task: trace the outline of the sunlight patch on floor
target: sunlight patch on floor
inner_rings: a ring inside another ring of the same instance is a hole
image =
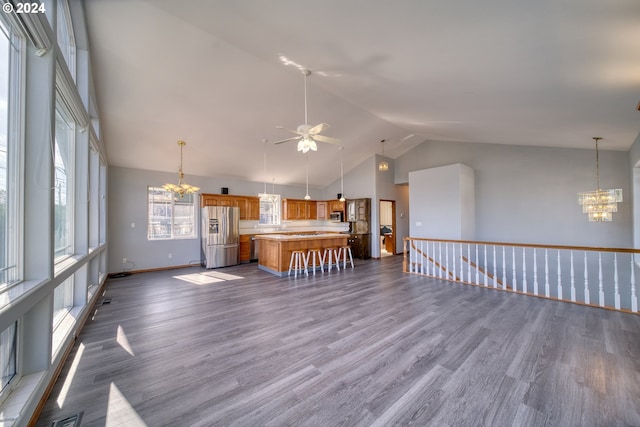
[[[117,330],[116,342],[126,351],[130,354],[130,355],[135,356],[135,355],[130,344],[126,335],[121,325],[118,325]]]
[[[234,280],[243,279],[243,277],[231,274],[221,272],[217,271],[209,271],[207,272],[195,273],[177,276],[173,276],[174,278],[198,285],[203,285],[220,282]]]
[[[62,408],[76,371],[83,354],[85,347],[83,343],[80,343],[77,351],[73,360],[69,371],[65,378],[62,388],[57,399],[58,408]]]
[[[131,405],[127,399],[120,391],[114,383],[111,383],[110,387],[106,418],[105,426],[108,427],[120,426],[137,427],[148,426],[142,419]]]

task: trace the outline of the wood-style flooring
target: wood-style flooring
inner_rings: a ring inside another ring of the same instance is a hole
[[[640,426],[640,316],[563,303],[401,273],[402,255],[375,260],[356,260],[356,268],[296,278],[280,278],[259,270],[255,263],[208,271],[198,267],[133,275],[107,281],[105,300],[83,330],[36,425],[51,426],[52,422],[82,411],[82,426],[388,426],[393,425],[450,426]]]

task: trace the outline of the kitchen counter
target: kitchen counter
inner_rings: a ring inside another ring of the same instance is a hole
[[[347,245],[348,234],[340,233],[323,233],[321,234],[279,234],[257,235],[255,237],[259,244],[258,267],[263,270],[279,276],[286,276],[288,272],[292,250],[301,250],[318,249],[322,250],[331,247],[339,247]]]

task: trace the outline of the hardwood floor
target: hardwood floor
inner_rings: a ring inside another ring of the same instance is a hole
[[[401,273],[401,255],[377,260],[356,260],[356,268],[296,278],[278,278],[250,264],[209,271],[197,268],[138,274],[108,281],[105,297],[112,302],[99,306],[80,336],[37,424],[42,426],[83,411],[82,426],[212,426],[223,425],[252,426],[355,426],[422,425],[445,426],[640,426],[640,316],[614,312],[446,282]]]

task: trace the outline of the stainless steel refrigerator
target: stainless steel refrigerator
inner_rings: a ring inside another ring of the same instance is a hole
[[[202,207],[202,216],[201,239],[203,256],[202,259],[202,266],[206,268],[214,268],[235,265],[239,263],[239,207],[216,206]]]

